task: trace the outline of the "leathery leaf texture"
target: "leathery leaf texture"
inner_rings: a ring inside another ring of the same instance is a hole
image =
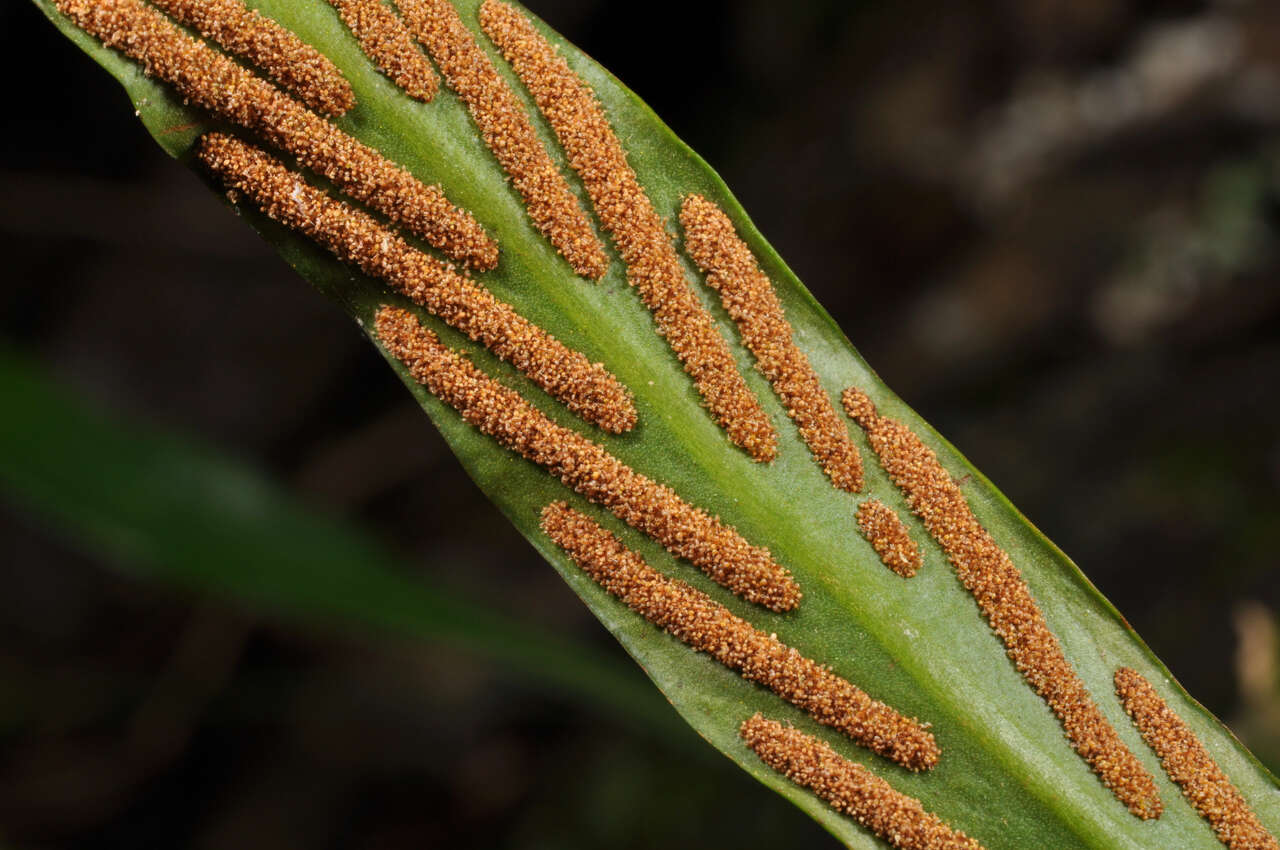
[[[1120,736],[1156,778],[1166,812],[1156,821],[1131,816],[1069,745],[1056,718],[1018,672],[936,544],[925,534],[854,423],[844,420],[863,455],[867,487],[857,497],[834,488],[811,456],[771,387],[756,371],[736,329],[687,257],[681,260],[779,435],[779,458],[770,464],[754,463],[716,426],[625,275],[624,266],[606,235],[610,269],[597,284],[576,275],[533,225],[461,100],[444,85],[431,104],[411,100],[375,68],[326,0],[254,0],[251,4],[330,57],[353,86],[357,105],[335,123],[430,184],[438,184],[496,237],[502,251],[499,266],[476,280],[571,347],[606,365],[634,394],[639,420],[633,431],[616,437],[584,424],[525,378],[459,333],[413,307],[441,339],[559,422],[604,445],[628,464],[733,526],[791,570],[805,594],[799,609],[780,615],[739,600],[697,571],[470,426],[391,362],[474,479],[627,649],[690,726],[745,770],[810,814],[849,848],[883,847],[881,840],[763,764],[738,738],[740,723],[758,711],[813,733],[989,848],[1213,848],[1222,846],[1165,775],[1114,697],[1112,675],[1120,665],[1142,672],[1194,730],[1272,832],[1280,831],[1280,789],[1272,776],[1180,686],[1079,570],[952,447],[885,387],[832,320],[767,244],[715,173],[618,80],[538,22],[603,104],[647,193],[674,233],[682,197],[698,192],[723,207],[773,282],[800,344],[834,401],[848,385],[865,389],[884,414],[903,421],[937,452],[986,528],[1020,568],[1064,651]],[[943,754],[936,769],[914,774],[869,752],[651,625],[593,583],[538,528],[541,509],[563,499],[601,522],[664,574],[684,580],[909,716],[929,723]],[[227,128],[76,28],[47,0],[34,0],[57,26],[123,84],[146,128],[169,154],[194,165],[193,144],[204,131]],[[369,332],[379,304],[413,305],[247,206],[236,209],[297,271]],[[919,574],[906,580],[886,569],[856,527],[855,508],[869,495],[896,509],[925,553]],[[454,0],[458,11],[525,106],[551,155],[580,197],[586,195],[544,119],[478,24],[479,0]]]

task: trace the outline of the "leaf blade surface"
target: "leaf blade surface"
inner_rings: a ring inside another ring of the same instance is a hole
[[[771,631],[895,707],[934,724],[943,762],[928,774],[912,775],[855,748],[783,703],[662,634],[601,591],[540,534],[537,523],[542,505],[560,498],[588,507],[539,469],[498,447],[417,385],[409,386],[474,479],[617,637],[695,729],[754,776],[800,805],[850,847],[882,846],[864,831],[761,765],[737,738],[738,722],[758,710],[815,732],[990,848],[1031,846],[1119,848],[1220,846],[1164,776],[1111,694],[1114,667],[1133,666],[1152,679],[1208,745],[1269,827],[1280,829],[1280,796],[1275,781],[1222,726],[1186,694],[1088,580],[947,443],[887,389],[827,314],[764,241],[718,177],[614,77],[546,29],[576,71],[596,90],[659,214],[673,221],[683,195],[701,193],[724,208],[771,278],[802,346],[832,397],[849,384],[866,389],[883,413],[906,422],[935,451],[963,487],[976,515],[1020,567],[1063,648],[1108,719],[1157,779],[1167,814],[1152,824],[1133,819],[1070,749],[1056,720],[1018,674],[942,555],[913,518],[907,522],[925,552],[924,568],[910,581],[889,573],[857,532],[853,517],[858,499],[830,487],[766,382],[755,372],[731,322],[688,262],[685,270],[732,345],[739,365],[779,432],[780,459],[768,466],[753,464],[716,427],[625,278],[615,251],[609,272],[599,285],[578,279],[534,228],[458,99],[443,89],[433,104],[419,104],[402,95],[373,68],[323,0],[261,0],[257,6],[333,58],[354,85],[358,104],[338,124],[449,194],[496,235],[504,251],[498,270],[477,278],[520,312],[614,372],[634,393],[641,424],[618,438],[586,429],[511,370],[432,319],[427,325],[562,424],[582,430],[635,468],[738,528],[749,541],[767,546],[796,576],[807,596],[799,611],[782,617],[741,603],[609,516],[586,508],[660,570],[702,588],[765,631]],[[378,303],[404,303],[251,210],[244,215],[299,272],[367,328]],[[136,68],[62,23],[63,29],[126,86],[149,130],[172,156],[186,157],[200,130],[216,126],[140,75]],[[875,460],[861,432],[850,423],[866,467],[867,491],[907,516],[904,502]],[[455,4],[527,106],[521,87],[476,26],[477,0]],[[577,191],[582,192],[544,122],[531,110],[536,128]],[[49,0],[35,1],[57,21]]]

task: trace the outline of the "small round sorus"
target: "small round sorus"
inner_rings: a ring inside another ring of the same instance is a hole
[[[342,21],[355,37],[362,51],[376,67],[410,97],[423,102],[431,102],[438,89],[438,79],[428,60],[418,48],[404,23],[396,13],[381,0],[328,0],[337,11]]]
[[[774,637],[757,629],[702,592],[685,583],[665,577],[598,523],[560,501],[547,506],[542,513],[542,529],[595,581],[637,613],[696,650],[706,653],[748,680],[761,685],[861,745],[915,772],[937,765],[939,750],[933,736],[914,719],[909,719]]]
[[[342,115],[356,104],[352,88],[340,71],[328,58],[277,22],[246,6],[243,0],[153,0],[158,7],[234,54],[242,56],[311,108],[330,115]]]
[[[472,267],[490,269],[498,263],[498,246],[469,214],[452,205],[439,187],[423,185],[417,178],[224,55],[184,33],[165,16],[139,0],[53,0],[58,9],[83,30],[144,65],[145,72],[172,85],[188,101],[261,136],[271,144],[295,156],[302,165],[330,179],[345,192],[417,234],[450,257]]]
[[[209,134],[200,139],[198,158],[233,190],[250,199],[271,217],[306,235],[372,277],[378,278],[505,360],[582,418],[616,434],[632,429],[637,414],[628,391],[600,364],[592,364],[582,353],[571,350],[451,266],[417,250],[372,217],[344,203],[332,199],[261,150],[224,134]]]
[[[383,306],[376,314],[375,331],[384,348],[406,366],[411,376],[460,413],[466,422],[542,468],[584,497],[610,510],[621,520],[652,537],[672,553],[691,562],[718,583],[746,600],[780,612],[795,609],[803,595],[788,571],[774,561],[768,549],[749,544],[735,529],[682,500],[673,490],[633,470],[604,449],[574,431],[553,422],[514,391],[497,382],[445,346],[408,311]]]
[[[578,274],[594,280],[602,277],[608,269],[609,260],[578,200],[537,135],[524,108],[448,0],[399,0],[399,8],[414,35],[428,49],[451,87],[467,105],[485,141],[523,199],[530,219]]]
[[[994,632],[1001,638],[1014,665],[1060,720],[1070,742],[1110,790],[1134,815],[1147,819],[1159,817],[1163,809],[1154,780],[1104,716],[1067,658],[1017,567],[976,518],[959,487],[939,461],[935,453],[901,422],[880,416],[867,394],[852,386],[841,397],[847,413],[862,426],[885,471],[905,495],[908,504],[950,560],[962,584],[971,592]]]
[[[1280,844],[1263,826],[1255,813],[1183,719],[1174,712],[1140,673],[1130,668],[1118,668],[1114,677],[1116,692],[1143,738],[1158,756],[1170,778],[1181,787],[1185,797],[1208,822],[1222,843],[1233,850],[1280,850]]]
[[[914,576],[924,562],[920,550],[897,514],[888,506],[876,499],[868,499],[858,506],[856,517],[858,526],[861,533],[871,544],[885,565],[898,574],[908,578]]]
[[[863,485],[861,456],[806,355],[794,342],[792,328],[771,283],[723,211],[701,195],[686,196],[680,212],[687,253],[706,276],[707,283],[720,293],[723,305],[737,325],[747,348],[754,354],[758,370],[770,381],[815,459],[836,487],[849,492],[859,492]]]
[[[627,278],[655,318],[657,329],[692,378],[706,406],[731,440],[757,461],[771,461],[777,456],[777,433],[743,377],[726,342],[686,278],[672,240],[631,165],[595,94],[521,12],[498,0],[485,0],[480,9],[481,26],[513,67],[556,134],[575,172],[580,176],[603,227],[610,232],[627,269]]]
[[[937,816],[926,811],[919,800],[897,791],[862,765],[842,757],[823,741],[757,713],[741,724],[740,737],[768,765],[798,784],[807,787],[838,811],[849,816],[899,850],[984,850],[978,841],[952,829]]]

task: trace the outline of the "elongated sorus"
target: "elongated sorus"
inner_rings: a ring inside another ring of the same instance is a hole
[[[842,757],[823,741],[757,713],[742,723],[740,731],[741,738],[765,763],[798,784],[807,787],[838,811],[849,816],[899,850],[984,850],[978,841],[952,829],[937,816],[926,811],[920,801],[898,791],[862,765]]]
[[[1256,814],[1183,719],[1173,711],[1144,677],[1134,669],[1121,667],[1114,675],[1116,692],[1141,735],[1160,759],[1170,778],[1181,787],[1184,796],[1209,823],[1222,843],[1233,850],[1280,850],[1280,844],[1262,825]]]
[[[321,244],[342,259],[381,280],[496,353],[584,419],[616,434],[631,429],[637,417],[629,392],[603,366],[570,349],[451,266],[416,249],[368,215],[330,197],[256,147],[224,134],[208,134],[199,142],[198,157],[233,190],[249,198],[267,214]]]
[[[933,736],[914,719],[910,719],[771,635],[757,629],[702,592],[681,581],[665,577],[598,523],[560,501],[547,506],[542,513],[542,529],[595,581],[637,613],[696,650],[707,653],[722,664],[770,690],[824,724],[837,729],[857,743],[912,770],[929,769],[938,763],[939,749]]]
[[[885,565],[900,575],[908,578],[914,576],[923,563],[922,553],[898,515],[893,509],[876,499],[868,499],[859,505],[856,515],[857,527],[875,550]]]
[[[733,528],[681,499],[673,490],[633,470],[603,448],[571,430],[555,423],[515,392],[496,381],[444,345],[409,312],[384,306],[376,314],[375,331],[384,348],[406,366],[411,376],[459,412],[468,423],[497,440],[502,445],[541,466],[584,497],[612,511],[619,519],[654,538],[672,553],[693,563],[710,577],[744,599],[780,612],[795,609],[803,595],[788,571],[774,561],[768,549],[751,545]]]
[[[342,190],[414,232],[452,258],[478,268],[492,268],[498,261],[498,247],[471,215],[453,206],[439,187],[425,185],[409,173],[216,50],[187,35],[162,14],[139,0],[53,0],[58,9],[86,32],[144,65],[147,73],[170,84],[189,101],[262,136],[269,143],[295,156],[303,165],[333,181]]]
[[[231,52],[251,62],[310,108],[331,115],[342,115],[356,104],[352,88],[335,64],[316,49],[277,22],[246,6],[244,0],[152,0],[155,4],[175,18]]]
[[[382,0],[329,0],[330,4],[338,11],[340,18],[356,39],[363,53],[380,71],[410,97],[423,102],[431,102],[438,90],[438,78],[426,57],[419,49],[401,18]]]
[[[761,373],[769,380],[817,462],[837,488],[850,492],[859,492],[863,485],[861,456],[805,353],[794,343],[794,332],[772,285],[722,209],[704,197],[695,194],[685,197],[680,214],[686,252],[706,276],[707,283],[719,292],[724,307],[736,324]]]
[[[530,219],[578,274],[595,280],[605,275],[609,260],[583,209],[533,128],[525,109],[448,0],[399,0],[398,5],[413,33],[432,55],[449,85],[467,105],[486,144],[523,198]]]
[[[610,232],[627,268],[627,277],[655,318],[658,329],[689,374],[712,415],[733,441],[757,461],[771,461],[777,456],[777,435],[765,412],[743,378],[725,340],[687,280],[668,232],[628,161],[624,149],[594,93],[523,14],[504,2],[485,0],[480,9],[480,25],[505,56],[532,95],[565,150],[572,167],[582,179],[603,227]]]
[[[901,422],[880,415],[864,392],[851,386],[842,394],[845,411],[863,427],[884,469],[906,497],[907,503],[946,554],[963,585],[971,592],[991,627],[1002,640],[1015,667],[1058,717],[1070,742],[1110,790],[1135,816],[1156,819],[1164,811],[1152,776],[1118,736],[1071,665],[1017,567],[976,518],[958,485],[941,465],[935,453]]]

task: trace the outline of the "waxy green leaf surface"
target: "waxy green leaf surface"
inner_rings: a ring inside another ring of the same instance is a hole
[[[700,192],[725,208],[773,281],[802,346],[833,399],[849,384],[864,388],[885,414],[908,422],[959,480],[977,516],[1018,564],[1070,660],[1120,734],[1157,779],[1166,812],[1159,821],[1140,821],[1127,812],[1068,745],[1058,722],[1013,667],[969,595],[880,468],[857,425],[848,423],[865,459],[868,494],[898,509],[926,553],[920,575],[906,580],[888,571],[857,532],[853,514],[861,498],[834,489],[812,459],[768,384],[754,371],[736,330],[690,263],[686,272],[713,313],[780,435],[780,457],[770,465],[755,464],[732,445],[703,409],[691,383],[660,337],[611,248],[611,270],[598,285],[577,277],[533,226],[461,102],[445,88],[430,105],[413,101],[375,70],[325,0],[255,0],[252,4],[333,58],[354,86],[358,105],[336,123],[468,208],[501,243],[500,266],[476,278],[526,316],[611,370],[634,392],[640,423],[630,434],[612,437],[583,424],[518,374],[463,337],[424,314],[425,324],[555,419],[599,441],[633,467],[738,528],[750,542],[768,546],[800,583],[806,596],[798,611],[780,616],[740,601],[535,467],[467,426],[456,413],[410,381],[410,388],[475,480],[636,659],[684,718],[715,747],[814,817],[849,848],[883,847],[877,838],[763,765],[737,738],[738,724],[757,710],[819,735],[990,848],[1216,848],[1222,846],[1167,778],[1112,695],[1112,672],[1121,665],[1138,668],[1190,724],[1273,833],[1280,830],[1280,786],[1220,723],[1188,696],[1084,576],[943,439],[883,385],[828,315],[763,240],[717,175],[620,82],[544,27],[575,69],[596,91],[659,213],[674,223],[683,195]],[[593,515],[665,573],[700,587],[763,630],[777,635],[904,713],[930,723],[942,750],[941,764],[929,773],[912,774],[865,751],[643,621],[585,577],[537,528],[541,507],[562,498]],[[200,132],[223,127],[63,20],[49,0],[34,0],[62,30],[123,84],[148,130],[169,154],[186,160]],[[412,305],[248,208],[242,213],[299,273],[367,329],[378,304]],[[477,23],[478,0],[458,0],[456,7],[519,95],[576,192],[584,194],[545,123]]]

